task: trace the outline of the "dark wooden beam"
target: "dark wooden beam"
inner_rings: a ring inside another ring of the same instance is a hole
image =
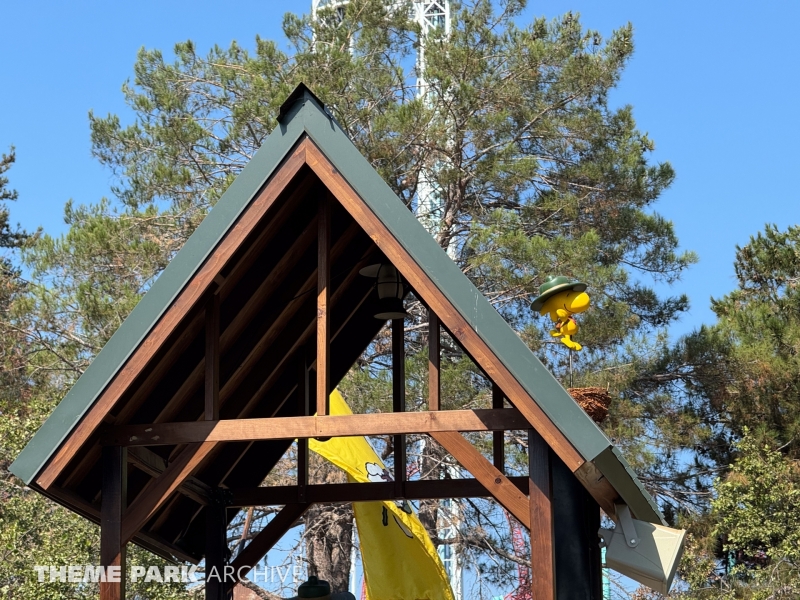
[[[52,486],[47,491],[36,488],[41,493],[55,502],[99,525],[102,521],[100,506],[88,502],[83,498],[71,491],[57,486]],[[194,564],[200,563],[200,557],[185,552],[152,532],[139,532],[131,541],[156,555],[169,560],[176,558]]]
[[[204,416],[207,421],[219,421],[219,408],[220,400],[219,396],[220,384],[220,299],[219,293],[212,293],[207,302],[205,320],[205,392],[204,400],[205,412]]]
[[[430,434],[433,438],[479,481],[480,481],[497,501],[526,527],[530,527],[529,505],[527,496],[522,492],[469,442],[459,432],[439,432]]]
[[[499,409],[452,410],[448,411],[362,414],[347,415],[240,419],[211,422],[201,421],[124,426],[110,429],[102,441],[105,445],[148,446],[184,444],[203,442],[210,443],[238,441],[374,435],[397,435],[401,434],[458,431],[489,431],[511,429],[524,429],[527,422],[515,408]]]
[[[589,600],[602,600],[602,577],[601,550],[598,543],[597,531],[600,527],[600,508],[594,499],[569,469],[550,450],[551,478],[552,484],[554,552],[557,600],[572,600],[577,598]]]
[[[298,519],[308,510],[311,504],[290,503],[285,506],[251,541],[236,557],[231,564],[237,577],[246,575],[293,526]]]
[[[396,495],[393,482],[373,483],[309,484],[306,489],[307,502],[320,503],[394,500],[406,499],[411,500],[423,500],[453,498],[490,497],[491,493],[478,479],[424,480],[406,481],[403,498]],[[298,492],[296,485],[247,488],[235,488],[230,491],[229,506],[238,508],[256,506],[282,505],[291,503],[297,498]],[[521,492],[525,494],[528,490],[529,477],[509,477],[508,480]]]
[[[440,395],[441,391],[440,374],[440,344],[441,338],[439,320],[435,313],[429,309],[428,311],[429,319],[429,337],[428,341],[429,367],[429,410],[433,411],[440,410]]]
[[[531,564],[536,566],[531,569],[531,600],[556,600],[556,583],[554,537],[553,503],[550,449],[544,439],[535,430],[529,429],[530,516],[529,521],[531,553]]]
[[[101,539],[100,543],[101,565],[106,571],[107,579],[117,579],[100,583],[100,600],[124,600],[126,596],[125,592],[126,570],[126,540],[122,534],[122,519],[126,498],[127,468],[126,449],[118,446],[103,447],[102,457]],[[115,571],[116,577],[111,575]]]
[[[320,416],[329,414],[330,374],[330,308],[331,240],[331,205],[327,190],[320,195],[318,213],[317,307],[317,319],[316,402],[316,413]]]
[[[226,592],[228,585],[225,575],[225,567],[228,559],[226,506],[222,501],[210,503],[205,509],[206,525],[205,552],[205,572],[206,576],[205,595],[205,600],[228,600]]]
[[[252,377],[252,388],[243,390],[239,387],[229,387],[227,382],[221,393],[222,405],[223,410],[244,418],[260,406],[259,402],[274,386],[281,378],[289,361],[296,360],[296,351],[314,338],[315,323],[312,315],[307,326],[300,323],[300,329],[295,331],[295,321],[289,321],[289,327],[273,326],[274,330],[280,332],[280,337],[268,344],[261,343],[268,353],[256,363],[247,358],[252,365],[252,371],[258,374],[258,378]],[[345,251],[358,230],[357,226],[350,226],[338,239],[332,252],[335,256]],[[348,289],[346,283],[352,281],[357,275],[359,264],[339,285],[333,295],[332,300],[334,305],[349,298],[344,292]],[[229,474],[247,453],[255,452],[256,445],[246,446],[242,451],[233,446],[232,451],[237,455],[226,470]],[[336,329],[334,337],[338,336],[342,329],[359,305],[359,301],[351,302],[354,311],[342,311],[339,318],[346,317]],[[221,451],[234,444],[219,444],[216,450],[209,450],[201,460],[207,465]],[[271,403],[263,406],[269,410],[265,416],[271,416],[283,406],[282,402],[277,405]],[[371,242],[366,238],[370,245],[369,249],[360,246],[356,249],[359,257],[373,252]],[[308,299],[315,305],[313,294],[299,297],[293,304]],[[155,507],[156,512],[166,502],[167,498],[161,498]],[[266,375],[261,364],[269,366],[270,374]],[[163,488],[168,489],[165,479],[161,479]],[[174,462],[180,457],[172,456],[170,462]],[[259,457],[257,463],[262,467],[263,460]],[[365,289],[362,295],[366,298],[369,290]],[[313,286],[312,280],[304,283]],[[284,346],[283,340],[289,343],[288,347]],[[220,485],[224,479],[217,481]],[[231,397],[226,402],[226,396]]]
[[[392,319],[392,359],[393,409],[394,413],[405,413],[405,343],[404,318]],[[406,440],[405,435],[399,434],[394,436],[394,473],[395,495],[399,498],[403,497],[406,474]]]
[[[505,436],[503,431],[495,431],[493,434],[493,465],[501,472],[505,472],[504,466],[505,462]],[[504,398],[500,387],[493,383],[492,386],[492,409],[500,409],[504,408]]]

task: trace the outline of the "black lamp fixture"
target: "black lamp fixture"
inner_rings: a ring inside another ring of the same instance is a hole
[[[404,287],[401,275],[391,263],[381,263],[368,266],[358,271],[361,275],[377,279],[377,290],[380,303],[380,311],[374,315],[376,319],[385,320],[406,318],[408,314],[403,307]]]

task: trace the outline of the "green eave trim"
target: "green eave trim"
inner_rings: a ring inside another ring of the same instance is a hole
[[[261,147],[154,283],[12,464],[9,470],[28,484],[32,481],[89,409],[190,280],[304,133],[303,119],[292,119],[309,102],[309,94],[287,114],[287,122],[276,127]],[[316,106],[311,112],[324,115]]]
[[[666,521],[651,496],[644,488],[638,478],[616,446],[610,446],[594,459],[593,463],[609,482],[632,511],[634,517],[639,520],[667,525]]]

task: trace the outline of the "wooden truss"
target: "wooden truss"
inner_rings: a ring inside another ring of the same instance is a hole
[[[186,505],[205,512],[206,568],[225,564],[224,531],[230,516],[226,509],[257,505],[284,505],[278,514],[231,563],[236,569],[253,567],[313,503],[491,496],[531,532],[532,570],[531,595],[536,600],[573,597],[599,598],[599,559],[595,547],[599,505],[612,512],[616,493],[581,455],[382,223],[309,137],[303,138],[210,255],[36,478],[36,488],[101,522],[102,565],[125,565],[125,544],[130,541],[195,562],[199,556],[181,553],[174,541],[185,533],[169,530],[169,518]],[[332,341],[350,336],[363,350],[382,323],[351,325],[355,312],[368,310],[374,291],[368,282],[359,282],[358,270],[384,257],[394,264],[430,313],[428,412],[405,412],[403,320],[392,321],[393,413],[329,416],[327,399],[347,369],[331,351]],[[308,484],[308,439],[314,437],[394,435],[396,481],[388,483],[320,485]],[[493,409],[440,411],[440,331],[445,328],[493,383]],[[316,197],[316,216],[295,235],[291,252],[272,257],[269,271],[232,315],[220,315],[221,302],[242,279],[270,239],[277,237],[298,197]],[[222,487],[207,481],[223,481],[235,469],[247,469],[259,444],[283,448],[298,439],[298,484],[293,486],[260,487],[260,478],[248,486]],[[456,481],[407,481],[405,463],[405,435],[427,433],[475,477]],[[530,467],[529,477],[508,477],[504,468],[503,431],[528,430]],[[189,359],[196,336],[203,336],[202,355],[158,404],[151,401],[178,362]],[[493,460],[486,459],[461,433],[469,431],[493,431]],[[79,491],[90,483],[99,460],[103,466],[100,505]],[[281,315],[258,329],[250,346],[235,344],[262,315]],[[312,251],[317,263],[310,276],[291,277],[299,262]],[[101,588],[101,600],[124,599],[124,583],[107,583]],[[129,464],[142,476],[134,493],[127,489]],[[209,585],[205,597],[220,600],[228,592],[221,586]],[[196,390],[202,392],[202,410],[185,409]],[[310,307],[317,315],[309,324],[291,318]],[[343,209],[350,221],[337,230],[335,212]],[[349,262],[345,275],[334,278],[331,266]],[[225,377],[219,364],[225,352]],[[587,592],[575,597],[576,585]]]

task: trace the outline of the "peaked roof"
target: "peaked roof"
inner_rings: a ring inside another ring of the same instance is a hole
[[[41,490],[48,488],[37,479],[74,432],[110,383],[124,371],[126,364],[218,246],[236,224],[262,189],[280,170],[300,142],[308,138],[332,167],[327,177],[353,189],[372,214],[367,216],[392,235],[391,244],[413,261],[413,272],[402,272],[426,303],[432,302],[414,282],[415,277],[427,285],[453,309],[453,321],[448,327],[458,340],[475,339],[481,352],[471,351],[474,359],[494,379],[498,369],[511,376],[507,381],[536,402],[522,408],[507,390],[503,391],[525,415],[537,415],[567,441],[574,458],[568,465],[597,498],[598,481],[613,488],[605,493],[620,497],[640,520],[663,523],[663,516],[620,453],[436,242],[364,158],[315,95],[301,84],[283,106],[277,127],[212,210],[10,467],[13,473]],[[385,243],[369,233],[382,252],[388,253]],[[480,362],[489,355],[497,368]]]

